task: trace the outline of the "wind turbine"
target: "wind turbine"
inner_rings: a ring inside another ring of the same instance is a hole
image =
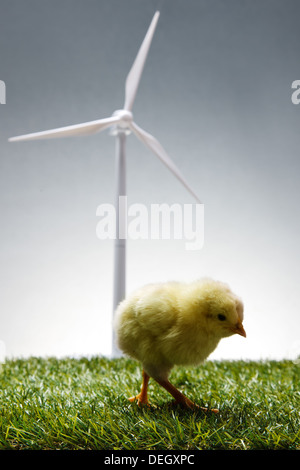
[[[126,207],[120,207],[119,201],[125,199],[120,196],[126,196],[126,136],[132,132],[157,156],[178,179],[200,204],[197,194],[191,188],[174,163],[158,141],[151,135],[139,127],[133,120],[132,109],[144,66],[149,50],[156,27],[160,13],[156,11],[128,75],[125,84],[125,100],[123,108],[115,111],[111,117],[74,125],[13,137],[8,140],[11,142],[77,136],[82,136],[94,134],[112,126],[112,135],[116,136],[116,232],[116,238],[114,248],[114,281],[113,304],[113,313],[119,303],[125,298],[126,265],[126,237],[119,235],[126,227]],[[113,356],[118,356],[119,354],[113,337]]]

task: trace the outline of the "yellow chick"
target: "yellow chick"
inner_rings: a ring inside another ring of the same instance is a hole
[[[243,318],[243,304],[240,298],[235,295],[226,284],[209,279],[205,279],[190,283],[171,282],[158,284],[151,284],[139,289],[119,304],[115,318],[115,329],[119,348],[126,354],[142,363],[143,369],[143,381],[141,391],[137,396],[129,398],[130,401],[137,400],[139,405],[148,404],[147,391],[148,383],[150,376],[163,387],[175,398],[175,402],[189,408],[198,407],[167,380],[173,365],[195,365],[203,362],[215,349],[222,338],[227,337],[236,333],[242,336],[247,337],[242,324]]]

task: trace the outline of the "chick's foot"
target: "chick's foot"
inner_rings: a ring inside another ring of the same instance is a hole
[[[198,409],[200,408],[197,404],[193,402],[185,396],[183,395],[182,395],[173,402],[175,405],[179,405],[187,409]]]
[[[220,411],[216,409],[211,409],[203,408],[193,402],[183,394],[166,379],[156,379],[158,383],[170,393],[175,399],[175,404],[181,405],[185,408],[190,409],[199,409],[203,411],[217,413]]]
[[[210,409],[210,408],[199,407],[200,409],[201,410],[205,412],[217,414],[219,413],[219,410],[215,408]]]
[[[127,399],[131,402],[133,402],[137,401],[138,406],[144,406],[142,405],[150,406],[148,399],[141,393],[140,393],[137,395],[129,398]]]
[[[129,398],[130,403],[131,402],[134,402],[136,399],[139,407],[140,406],[145,405],[150,406],[148,401],[147,394],[148,388],[149,376],[143,369],[142,374],[143,379],[142,383],[141,392],[137,395]]]
[[[181,400],[175,400],[175,405],[179,405],[187,409],[198,410],[200,410],[206,412],[210,412],[215,414],[219,413],[219,410],[217,409],[211,409],[203,407],[200,406],[188,399],[188,398],[184,396],[179,399]]]

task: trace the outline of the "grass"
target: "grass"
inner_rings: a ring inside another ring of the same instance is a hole
[[[124,358],[112,360],[97,357],[76,359],[36,358],[9,360],[3,365],[0,375],[0,449],[51,449],[160,450],[235,449],[300,449],[300,371],[299,366],[291,361],[244,362],[240,361],[208,362],[197,368],[174,368],[169,379],[188,396],[202,406],[217,407],[221,410],[216,414],[185,410],[171,404],[171,397],[152,380],[149,387],[151,403],[156,406],[140,408],[128,401],[127,397],[140,391],[141,371],[138,363]]]

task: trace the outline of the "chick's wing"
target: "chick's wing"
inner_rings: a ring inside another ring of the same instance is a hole
[[[135,312],[136,320],[142,329],[148,331],[153,336],[159,336],[168,333],[176,324],[178,316],[178,312],[176,302],[176,290],[175,286],[150,286],[145,289],[136,301],[134,308]]]

